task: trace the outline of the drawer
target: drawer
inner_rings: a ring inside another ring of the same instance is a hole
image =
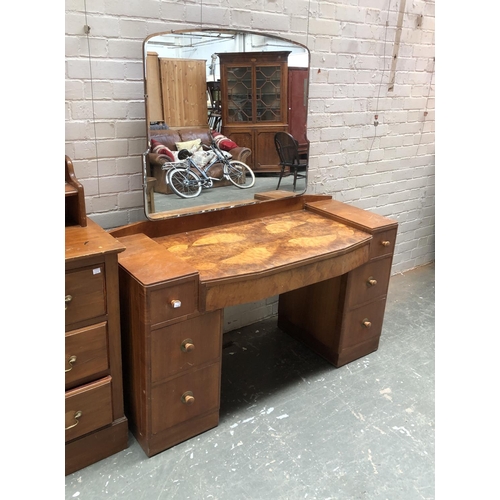
[[[65,414],[66,442],[112,423],[113,418],[112,411],[111,377],[109,376],[95,382],[76,388],[66,392],[65,401]]]
[[[106,298],[105,279],[104,264],[103,264],[66,272],[65,281],[65,305],[66,309],[65,319],[67,325],[98,317],[106,314]]]
[[[379,257],[386,255],[393,255],[396,241],[397,229],[393,229],[374,234],[370,247],[370,258],[374,258]]]
[[[220,390],[220,361],[201,369],[191,371],[153,388],[151,395],[151,423],[152,433],[155,434],[183,422],[219,408],[220,400],[219,396]]]
[[[175,319],[196,312],[198,304],[198,295],[197,278],[187,280],[174,282],[163,288],[157,288],[150,292],[150,309],[151,325],[154,325]]]
[[[346,313],[344,319],[340,339],[340,350],[363,342],[369,339],[380,336],[383,322],[386,299],[384,297],[368,304],[352,310]]]
[[[151,375],[153,384],[179,374],[187,370],[209,362],[219,360],[221,355],[221,341],[222,337],[221,324],[221,311],[214,312],[205,314],[158,329],[151,332]]]
[[[350,308],[378,298],[386,294],[388,287],[390,277],[392,258],[389,257],[384,259],[370,262],[351,271],[348,276],[348,282],[346,296],[346,307]]]
[[[103,322],[92,326],[72,331],[67,333],[65,339],[65,379],[66,387],[70,386],[74,386],[93,376],[96,378],[103,375],[109,368],[107,323]]]

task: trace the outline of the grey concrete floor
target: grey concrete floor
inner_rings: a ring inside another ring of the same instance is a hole
[[[435,378],[434,267],[430,264],[391,278],[383,331],[378,351],[337,369],[279,330],[274,318],[224,334],[220,425],[149,459],[131,435],[128,449],[65,477],[65,499],[148,499],[288,500],[303,499],[430,500],[435,498],[435,453],[434,382]]]

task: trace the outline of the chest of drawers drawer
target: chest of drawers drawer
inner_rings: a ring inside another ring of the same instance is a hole
[[[65,377],[66,389],[73,387],[77,385],[106,374],[105,372],[109,370],[108,337],[107,322],[102,322],[97,324],[84,328],[67,332],[65,338]]]
[[[220,375],[221,363],[219,361],[203,368],[192,370],[185,374],[174,378],[163,384],[160,384],[153,388],[151,396],[151,425],[152,433],[155,434],[181,423],[190,421],[196,417],[207,413],[218,408],[220,400],[219,396],[220,390]]]
[[[346,293],[346,303],[349,308],[354,307],[378,298],[386,294],[390,277],[392,259],[390,255],[388,258],[373,261],[366,264],[355,269],[349,274]]]
[[[381,333],[384,315],[386,298],[383,298],[373,301],[363,306],[353,309],[346,313],[341,330],[341,344],[343,349],[365,342],[375,337],[379,337]]]
[[[219,359],[221,348],[221,313],[216,311],[181,322],[151,331],[151,379],[154,384],[193,368],[198,367],[211,361]]]
[[[393,255],[394,250],[396,241],[397,229],[395,228],[379,232],[374,234],[370,247],[370,259],[381,257],[386,255],[389,256]]]
[[[109,424],[113,421],[111,377],[109,376],[99,380],[66,392],[65,401],[65,415],[66,441],[72,440]]]
[[[68,325],[98,317],[106,314],[106,294],[104,264],[100,264],[71,271],[67,271],[65,277],[65,317],[66,325]]]
[[[151,326],[153,326],[176,319],[180,317],[195,313],[198,307],[198,280],[194,277],[179,280],[168,284],[167,286],[155,289],[150,291],[150,308],[149,306]]]

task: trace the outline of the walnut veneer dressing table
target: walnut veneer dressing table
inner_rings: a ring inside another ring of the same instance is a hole
[[[132,431],[147,455],[151,456],[218,425],[219,417],[223,309],[228,306],[250,302],[279,294],[278,326],[307,345],[337,367],[375,351],[378,347],[382,326],[397,229],[396,221],[332,200],[329,196],[303,195],[169,219],[139,222],[110,232],[127,249],[118,255],[120,279],[121,315],[126,414]],[[278,195],[269,192],[269,199]]]

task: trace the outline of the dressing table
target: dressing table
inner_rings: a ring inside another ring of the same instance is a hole
[[[127,249],[118,255],[119,267],[125,406],[130,428],[147,455],[152,456],[217,425],[219,420],[223,311],[225,307],[279,295],[278,326],[338,367],[377,350],[381,332],[397,229],[396,221],[335,201],[329,196],[306,195],[281,197],[272,192],[259,194],[260,202],[162,220],[149,220],[114,229],[110,233]]]
[[[331,196],[298,194],[280,184],[280,190],[272,188],[259,176],[253,192],[232,186],[217,186],[218,202],[210,201],[203,191],[195,200],[178,199],[167,190],[159,190],[160,182],[152,189],[149,155],[152,151],[151,129],[188,131],[198,127],[207,127],[204,88],[208,87],[205,75],[218,80],[216,59],[225,51],[233,54],[225,66],[231,67],[231,99],[222,94],[222,130],[251,151],[247,164],[267,165],[265,171],[274,171],[272,149],[276,127],[288,129],[289,117],[304,116],[294,124],[306,131],[308,81],[303,75],[300,85],[287,72],[291,68],[308,75],[309,53],[306,47],[284,39],[240,30],[203,30],[160,33],[146,38],[143,49],[146,116],[148,148],[143,157],[143,193],[147,220],[113,229],[106,234],[113,242],[107,269],[108,300],[113,301],[116,266],[119,280],[119,304],[108,302],[107,314],[70,327],[86,327],[96,319],[108,320],[113,351],[112,387],[119,391],[117,346],[120,339],[123,370],[123,402],[129,427],[148,457],[152,456],[218,425],[219,419],[224,308],[278,296],[278,327],[302,342],[337,368],[376,350],[381,333],[397,229],[396,221],[333,200]],[[287,52],[287,61],[268,60],[253,53],[259,46]],[[176,58],[184,64],[178,80],[172,82],[172,73],[161,69],[176,63]],[[121,417],[120,394],[113,393],[114,414],[108,413],[109,418]],[[239,47],[253,54],[246,65],[233,52]],[[248,100],[248,88],[261,89]],[[120,324],[122,339],[112,334]],[[192,74],[186,70],[196,67],[202,69]],[[185,85],[184,76],[189,73],[190,85]],[[76,417],[70,412],[69,428]],[[109,375],[104,369],[98,375]]]

